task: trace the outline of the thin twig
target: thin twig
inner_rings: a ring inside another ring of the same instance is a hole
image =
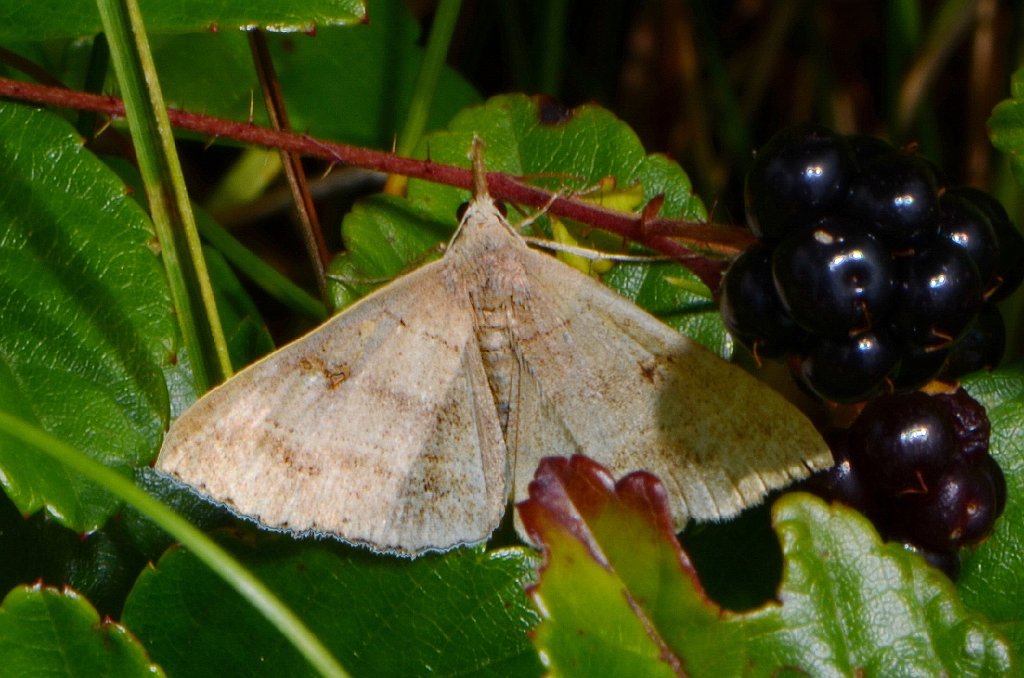
[[[726,262],[700,255],[685,245],[683,241],[700,248],[733,255],[753,243],[753,237],[743,229],[731,226],[645,216],[617,211],[582,201],[563,197],[552,198],[551,192],[525,183],[505,173],[490,172],[487,178],[490,193],[494,198],[540,209],[550,202],[550,213],[615,233],[662,253],[682,263],[711,289],[716,290]],[[471,189],[472,177],[469,169],[399,156],[366,148],[317,139],[307,135],[269,129],[249,123],[238,122],[169,108],[168,115],[173,126],[207,136],[229,138],[236,141],[282,150],[387,173],[399,174],[466,189]],[[0,78],[0,96],[80,110],[91,110],[113,117],[124,117],[123,103],[116,97],[98,95]]]

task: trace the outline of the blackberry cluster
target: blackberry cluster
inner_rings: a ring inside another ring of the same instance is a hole
[[[733,337],[759,357],[791,358],[799,381],[821,398],[838,402],[861,402],[884,392],[910,392],[940,376],[951,380],[969,371],[996,366],[1005,346],[1005,326],[994,303],[1008,296],[1024,279],[1024,239],[996,200],[982,191],[966,187],[946,188],[939,172],[930,162],[873,137],[840,135],[820,125],[803,125],[781,131],[760,150],[746,179],[745,198],[748,225],[760,241],[739,256],[726,273],[721,286],[722,318]]]
[[[867,404],[851,427],[827,435],[837,465],[811,480],[811,489],[824,496],[851,505],[869,517],[885,539],[905,543],[955,578],[959,570],[958,548],[976,545],[991,533],[994,524],[1006,506],[1006,483],[999,465],[988,453],[990,425],[984,408],[961,389],[954,393],[931,396],[921,392],[882,396]]]

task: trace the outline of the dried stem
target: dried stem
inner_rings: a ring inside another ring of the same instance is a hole
[[[327,301],[326,269],[330,259],[330,253],[327,246],[299,154],[281,150],[280,155],[299,218],[299,233],[314,271],[321,300]],[[265,105],[271,125],[276,130],[291,130],[287,111],[266,38],[263,32],[258,29],[248,32],[249,40],[254,62],[264,96]]]

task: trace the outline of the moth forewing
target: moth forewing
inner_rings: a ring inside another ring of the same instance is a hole
[[[380,551],[414,554],[485,540],[500,520],[507,496],[506,452],[473,332],[471,310],[449,293],[440,261],[410,274],[368,296],[318,329],[256,363],[206,395],[170,427],[156,466],[241,514],[273,528],[330,534]]]

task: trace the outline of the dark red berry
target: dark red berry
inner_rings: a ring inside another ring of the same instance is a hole
[[[1007,487],[1005,478],[1002,469],[996,460],[990,454],[979,462],[984,468],[992,482],[995,492],[995,502],[994,509],[997,517],[1002,515],[1006,507],[1007,493]]]
[[[806,489],[827,500],[841,502],[869,516],[875,512],[876,502],[873,489],[866,484],[849,459],[848,448],[848,431],[844,429],[833,429],[825,432],[823,436],[830,448],[835,463],[832,467],[813,476],[807,482]]]
[[[935,395],[934,400],[945,407],[952,421],[959,451],[958,457],[961,462],[975,465],[988,456],[991,427],[987,412],[983,405],[973,398],[962,388],[952,393]]]
[[[998,516],[995,484],[987,469],[976,465],[956,465],[943,473],[922,492],[902,494],[892,502],[893,533],[908,541],[928,549],[946,551],[978,543],[990,534]]]
[[[954,427],[945,406],[920,391],[899,395],[885,395],[870,401],[850,428],[850,458],[855,467],[871,475],[871,482],[881,490],[891,495],[924,491],[953,459],[957,448]]]
[[[837,464],[817,477],[820,489],[819,494],[831,501],[837,501],[857,510],[863,514],[869,517],[874,510],[874,495],[866,485],[860,475],[848,459]]]

